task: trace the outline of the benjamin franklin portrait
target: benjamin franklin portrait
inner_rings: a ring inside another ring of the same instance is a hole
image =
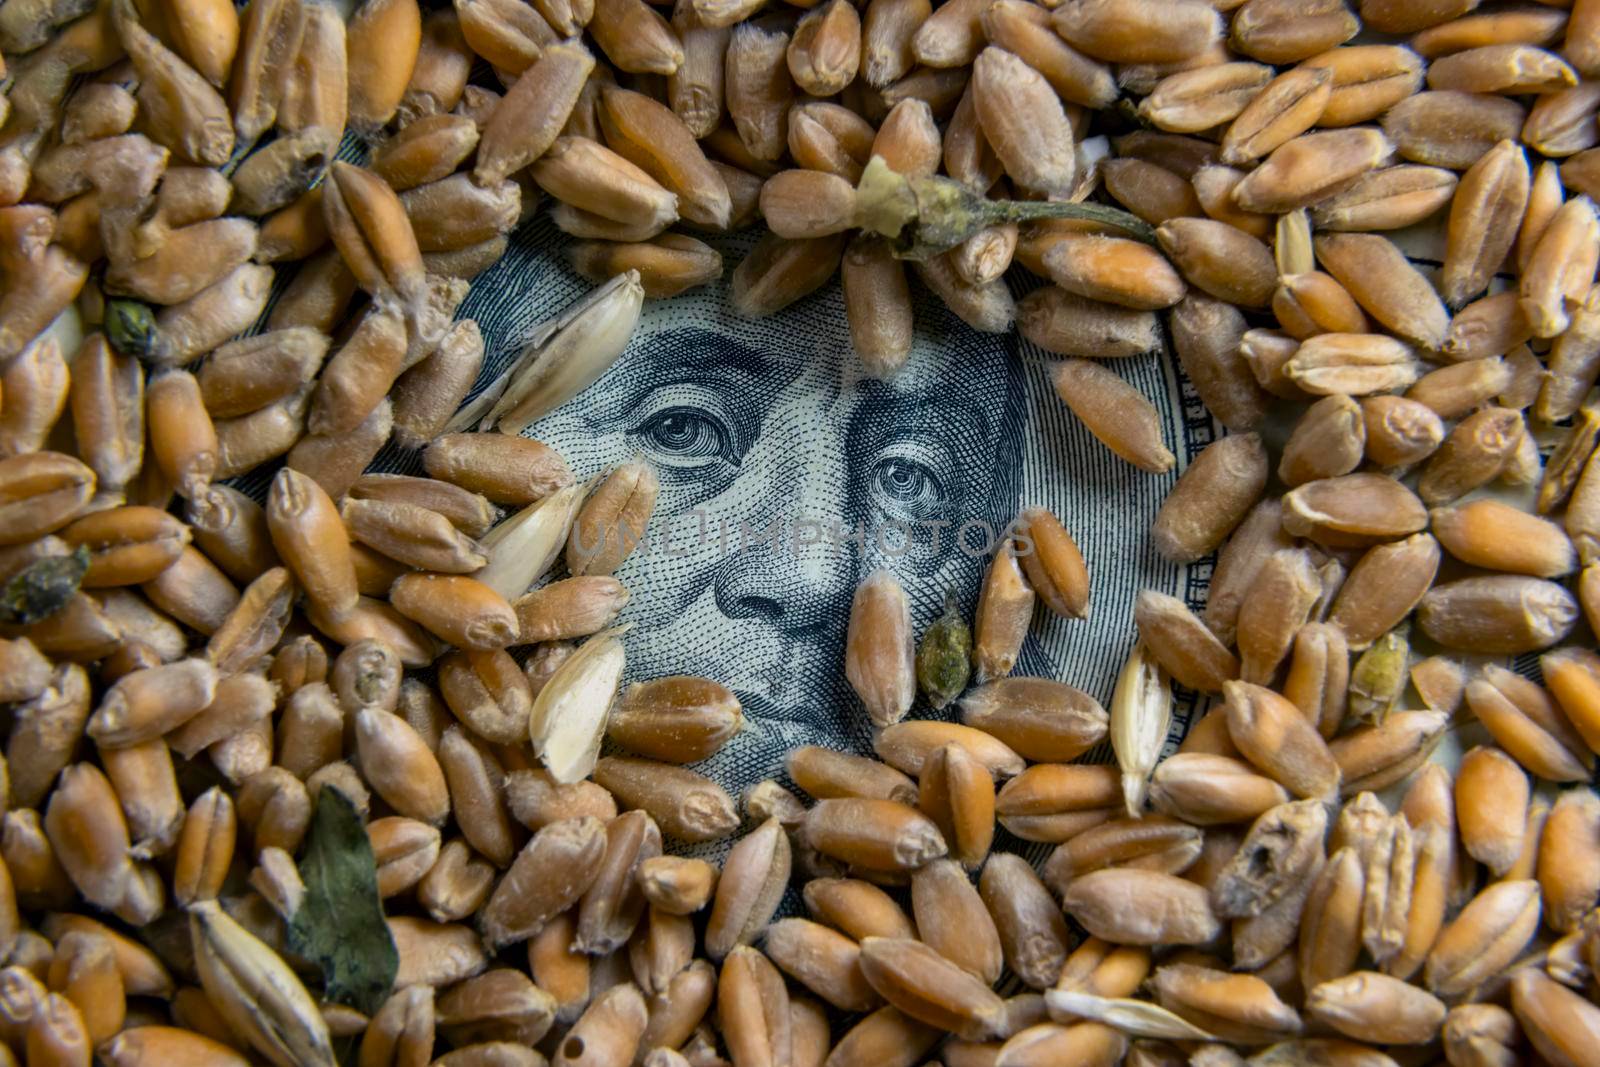
[[[646,542],[616,573],[632,594],[625,612],[628,679],[690,673],[718,679],[738,693],[748,725],[707,769],[732,789],[776,772],[784,750],[803,743],[870,749],[868,721],[843,677],[843,641],[854,587],[872,569],[891,568],[908,593],[915,632],[923,631],[951,593],[969,622],[992,543],[1025,505],[1046,505],[1063,521],[1090,560],[1093,603],[1089,621],[1056,620],[1041,607],[1015,672],[1067,680],[1107,703],[1115,673],[1133,642],[1131,599],[1144,586],[1200,601],[1205,573],[1161,561],[1146,545],[1148,524],[1176,475],[1151,476],[1111,457],[1069,413],[1050,387],[1051,357],[1016,335],[985,335],[968,328],[927,292],[917,293],[917,330],[911,359],[886,382],[865,377],[852,351],[837,282],[766,320],[740,317],[729,307],[726,281],[672,299],[647,301],[642,323],[619,361],[585,393],[525,431],[561,451],[580,481],[638,456],[654,467],[662,486]],[[519,233],[506,259],[476,281],[461,314],[478,318],[489,345],[484,379],[515,357],[533,328],[589,289],[559,258],[564,238],[541,219]],[[1117,369],[1167,412],[1166,439],[1182,463],[1212,439],[1209,419],[1165,352],[1118,361]],[[752,239],[735,237],[715,242],[731,271]]]

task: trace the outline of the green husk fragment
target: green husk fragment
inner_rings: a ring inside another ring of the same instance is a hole
[[[72,554],[45,557],[32,563],[6,581],[0,592],[0,622],[17,625],[29,625],[42,621],[63,608],[77,592],[89,566],[90,554],[87,546],[80,545]]]
[[[153,311],[149,306],[137,301],[124,299],[114,299],[107,302],[104,314],[104,329],[111,348],[124,355],[129,355],[147,363],[160,362],[165,356],[167,345],[158,328]]]
[[[361,818],[352,802],[338,789],[326,785],[320,790],[299,868],[306,895],[287,926],[288,949],[320,966],[324,977],[324,998],[372,1014],[387,998],[399,969],[398,951],[387,924],[378,891],[375,858]]]
[[[953,596],[947,597],[943,613],[925,632],[916,659],[917,682],[934,709],[942,709],[962,693],[970,676],[972,641],[970,630],[960,614]]]
[[[1350,717],[1357,722],[1379,724],[1386,720],[1407,684],[1410,648],[1405,628],[1398,628],[1382,636],[1360,655],[1352,669],[1348,689],[1348,705]]]
[[[857,187],[857,221],[863,230],[887,238],[897,257],[916,260],[932,259],[965,241],[979,231],[998,224],[1060,218],[1083,219],[1109,224],[1125,231],[1130,238],[1155,245],[1154,228],[1136,216],[1108,206],[1084,202],[993,200],[950,178],[937,176],[910,177],[897,173],[876,155],[868,164]]]

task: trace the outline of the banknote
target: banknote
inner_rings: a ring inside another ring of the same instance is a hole
[[[1040,609],[1016,671],[1068,681],[1108,704],[1117,671],[1135,640],[1131,605],[1139,588],[1156,588],[1202,605],[1209,566],[1176,567],[1153,552],[1146,531],[1178,472],[1218,431],[1169,351],[1109,363],[1156,404],[1180,469],[1162,477],[1139,471],[1111,455],[1067,410],[1050,385],[1055,358],[1012,334],[982,334],[966,326],[929,293],[918,294],[913,352],[903,371],[885,382],[864,377],[852,351],[840,291],[836,282],[768,319],[744,318],[732,311],[726,283],[647,303],[641,324],[619,361],[590,388],[525,431],[561,451],[580,481],[637,456],[657,470],[662,490],[644,542],[617,572],[632,594],[624,615],[629,679],[689,673],[717,678],[738,693],[748,725],[705,769],[732,789],[776,773],[788,748],[809,743],[871,751],[870,724],[843,677],[843,644],[853,591],[860,578],[880,567],[892,569],[908,593],[915,631],[921,632],[951,595],[970,620],[987,560],[1022,506],[1046,506],[1063,521],[1090,563],[1092,607],[1088,620],[1061,620]],[[460,313],[478,319],[488,344],[483,382],[514,360],[537,327],[592,287],[565,267],[563,235],[541,217],[518,231],[504,260],[477,279]],[[731,270],[754,239],[736,236],[713,241]],[[1174,714],[1174,744],[1196,709],[1181,693]]]

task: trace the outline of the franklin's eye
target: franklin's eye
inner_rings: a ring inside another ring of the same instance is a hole
[[[675,407],[663,410],[647,420],[636,432],[642,443],[665,456],[683,460],[720,458],[734,463],[729,433],[720,420],[693,408]]]
[[[937,475],[928,467],[921,463],[901,457],[887,457],[879,462],[873,472],[872,481],[875,491],[885,506],[914,519],[931,518],[941,512],[947,496]]]

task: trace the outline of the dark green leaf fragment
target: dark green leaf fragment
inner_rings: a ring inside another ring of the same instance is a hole
[[[317,964],[324,974],[324,998],[372,1015],[388,996],[399,968],[398,952],[384,915],[378,891],[375,858],[361,818],[352,802],[338,789],[326,785],[320,790],[299,867],[305,890],[304,901],[287,926],[287,943],[291,951]]]
[[[959,611],[954,597],[947,597],[943,614],[925,631],[916,659],[916,672],[919,685],[934,709],[942,709],[962,693],[970,676],[972,641],[970,630]]]
[[[150,307],[137,301],[124,299],[112,299],[107,302],[104,313],[104,328],[111,347],[119,353],[132,356],[146,363],[159,363],[166,356],[167,345],[158,328],[154,313]]]
[[[0,622],[18,625],[30,625],[41,621],[63,608],[77,592],[89,566],[90,554],[88,547],[81,544],[72,554],[45,557],[32,563],[6,581],[0,592]]]

